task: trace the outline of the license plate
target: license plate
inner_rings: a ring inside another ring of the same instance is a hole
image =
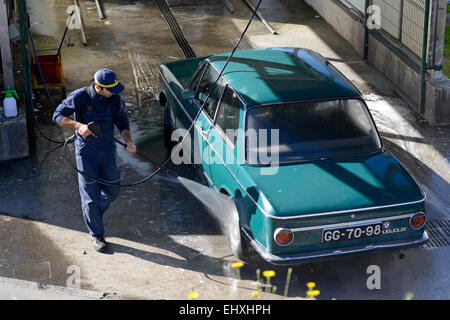
[[[383,231],[382,223],[373,224],[360,226],[355,226],[347,227],[332,229],[324,229],[322,233],[322,243],[328,243],[353,240],[367,238],[376,237],[382,235]]]

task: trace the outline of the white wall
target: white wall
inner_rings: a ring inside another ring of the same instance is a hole
[[[365,0],[341,0],[341,2],[342,2],[347,5],[347,4],[351,4],[352,6],[356,8],[363,13],[365,8]]]

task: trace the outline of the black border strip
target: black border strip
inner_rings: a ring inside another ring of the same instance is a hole
[[[183,52],[186,58],[195,58],[196,55],[183,33],[172,12],[169,6],[165,0],[155,0],[160,10],[168,24],[176,40]]]

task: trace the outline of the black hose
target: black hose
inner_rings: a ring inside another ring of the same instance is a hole
[[[64,151],[66,158],[73,168],[78,172],[88,178],[96,182],[112,187],[129,187],[137,185],[143,182],[146,178],[131,184],[111,184],[94,178],[85,173],[80,171],[72,162],[67,152],[67,144],[71,139],[75,139],[80,134],[76,134],[66,139],[64,146]],[[95,122],[91,122],[87,125],[89,130],[96,139],[100,135],[106,137],[115,142],[125,147],[128,145],[119,140],[114,137],[105,134],[101,132],[99,126]],[[178,175],[174,172],[166,168],[161,167],[161,165],[157,163],[150,158],[141,153],[136,150],[134,153],[155,165],[159,168],[164,170],[178,178]],[[154,174],[150,175],[154,177]]]
[[[137,151],[133,153],[139,156],[148,161],[154,165],[158,167],[160,167],[162,166],[150,158],[136,150]],[[121,141],[113,137],[107,136],[108,135],[103,135],[111,139],[117,143],[125,147],[127,147],[127,145]],[[167,168],[164,168],[167,172],[177,177],[179,176],[171,170]]]
[[[94,178],[80,170],[78,168],[72,161],[70,158],[70,156],[67,152],[67,147],[68,143],[72,143],[75,139],[76,138],[76,134],[73,135],[64,141],[64,153],[67,160],[67,161],[73,169],[87,178],[93,181],[103,185],[116,188],[127,187],[132,187],[140,184],[147,181],[157,174],[161,169],[164,169],[175,176],[175,178],[179,176],[172,171],[166,168],[163,168],[157,164],[159,168],[149,176],[136,182],[129,184],[113,184]]]

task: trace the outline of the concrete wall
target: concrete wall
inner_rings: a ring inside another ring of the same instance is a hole
[[[428,120],[429,119],[433,119],[436,121],[431,124],[444,125],[450,125],[450,79],[445,79],[443,80],[432,80],[428,82],[427,87],[427,95],[426,108],[424,117]]]
[[[364,29],[362,26],[362,22],[360,23],[353,17],[348,14],[341,14],[349,9],[342,4],[343,3],[327,0],[306,0],[304,1],[317,11],[331,26],[349,42],[350,42],[355,49],[362,55],[364,55]]]
[[[364,12],[365,6],[365,0],[341,0],[345,5],[345,1],[346,2],[352,6],[356,8],[362,12]]]
[[[417,110],[420,102],[420,75],[407,65],[382,43],[370,35],[369,38],[369,54],[368,61],[378,69],[397,86],[397,92],[410,104]],[[362,57],[364,53],[364,28],[363,21],[340,2],[336,0],[304,0],[314,9],[340,34],[356,49]],[[431,125],[450,125],[450,79],[444,79],[428,81],[427,86],[427,90],[425,111],[422,115]]]
[[[28,157],[29,153],[29,148],[27,130],[25,115],[24,111],[20,108],[19,108],[17,117],[9,119],[7,119],[3,116],[3,112],[0,112],[0,161],[4,161],[8,160]]]

